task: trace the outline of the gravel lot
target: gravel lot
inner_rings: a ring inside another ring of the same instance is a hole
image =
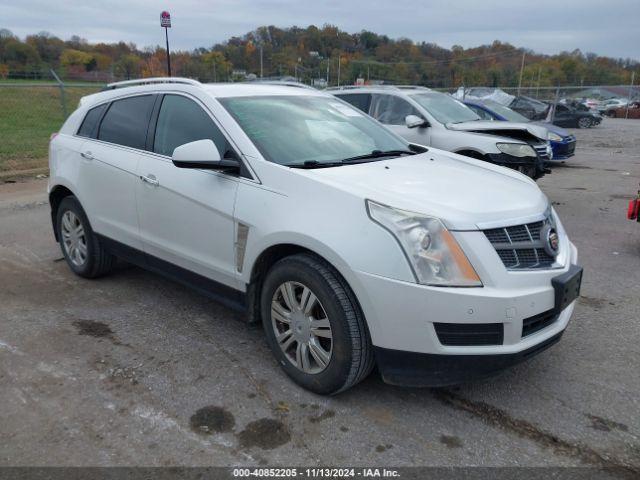
[[[577,130],[578,154],[539,182],[556,207],[578,250],[585,272],[582,295],[562,341],[543,354],[492,379],[445,390],[407,389],[385,385],[376,374],[349,392],[336,397],[320,397],[301,390],[285,377],[271,356],[260,329],[247,327],[235,313],[181,286],[134,267],[93,282],[74,276],[63,261],[51,231],[45,179],[0,184],[0,465],[148,465],[360,465],[410,466],[415,465],[555,466],[621,467],[629,476],[640,475],[640,224],[625,220],[626,205],[640,182],[640,121],[605,119],[602,125],[589,130]]]

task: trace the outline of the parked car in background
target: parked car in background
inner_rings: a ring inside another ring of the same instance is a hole
[[[629,103],[628,113],[627,110],[627,106],[619,107],[608,111],[608,115],[615,118],[625,118],[640,119],[640,101],[633,101]]]
[[[552,123],[557,126],[573,128],[588,128],[600,124],[602,120],[602,116],[595,111],[592,111],[585,106],[570,104],[564,104],[558,103],[555,107],[555,111]]]
[[[626,106],[628,102],[628,99],[617,98],[606,100],[601,102],[597,109],[601,114],[608,115],[608,111],[613,110],[617,108]]]
[[[550,106],[546,103],[530,97],[524,96],[517,96],[508,107],[524,116],[530,120],[539,121],[545,120],[547,118]]]
[[[457,99],[462,101],[469,100],[492,100],[500,104],[510,108],[531,120],[541,121],[547,118],[550,108],[549,104],[527,96],[514,96],[498,88],[482,87],[475,87],[467,88],[461,87],[452,95]]]
[[[524,123],[531,122],[527,118],[507,107],[491,100],[467,100],[463,102],[484,120],[508,121]],[[547,122],[535,122],[547,129],[553,153],[551,160],[556,161],[568,159],[574,155],[576,144],[576,137],[560,127]]]
[[[190,79],[160,78],[112,84],[109,90],[86,97],[50,142],[49,198],[54,232],[68,267],[80,277],[95,278],[109,273],[118,257],[173,278],[248,314],[248,320],[262,323],[267,341],[280,367],[297,384],[319,394],[336,394],[362,381],[376,365],[387,383],[417,386],[444,386],[484,377],[529,358],[559,341],[569,322],[581,287],[582,269],[577,264],[577,253],[547,197],[534,182],[518,173],[469,158],[409,143],[354,107],[312,88],[253,84],[202,84]]]
[[[410,141],[516,169],[534,179],[539,178],[546,172],[546,161],[550,159],[551,149],[546,128],[531,124],[483,121],[479,116],[461,102],[448,95],[422,87],[404,86],[371,86],[367,87],[338,87],[329,89],[332,94],[369,114],[395,132]]]

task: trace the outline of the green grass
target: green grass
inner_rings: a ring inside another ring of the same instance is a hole
[[[11,171],[17,171],[43,167],[47,166],[48,143],[51,133],[58,131],[65,119],[60,98],[60,88],[53,86],[27,86],[23,87],[3,86],[0,82],[0,173]],[[65,88],[67,110],[69,114],[77,107],[80,97],[99,91],[100,87],[95,85],[90,88],[78,87]]]

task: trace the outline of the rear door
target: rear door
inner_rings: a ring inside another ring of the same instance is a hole
[[[177,168],[171,161],[171,155],[176,147],[196,140],[211,139],[223,157],[239,158],[236,151],[216,124],[204,106],[197,99],[179,94],[166,94],[159,101],[148,143],[150,153],[142,157],[138,166],[137,201],[141,236],[150,262],[159,259],[165,261],[232,287],[236,286],[236,274],[234,256],[234,221],[233,214],[239,179],[234,175],[213,171]]]
[[[90,111],[77,135],[86,135],[87,139],[81,149],[81,159],[80,178],[77,183],[80,190],[79,194],[95,232],[116,241],[138,249],[143,248],[140,240],[136,207],[135,190],[138,183],[137,169],[141,151],[145,148],[147,130],[156,96],[151,94],[145,94],[118,99]],[[89,121],[95,116],[96,123],[92,128]]]

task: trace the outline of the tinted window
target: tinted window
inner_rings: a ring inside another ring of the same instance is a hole
[[[383,124],[396,125],[405,125],[405,118],[409,115],[415,115],[422,118],[422,115],[408,102],[400,97],[389,95],[376,95],[374,99],[371,111],[371,115]]]
[[[371,94],[346,94],[344,95],[335,95],[339,98],[347,102],[366,113],[368,113],[371,102]]]
[[[147,128],[155,97],[151,95],[144,95],[118,100],[113,102],[104,117],[100,126],[98,138],[105,141],[139,149],[144,149],[145,147]]]
[[[223,157],[234,156],[231,148],[223,135],[203,109],[193,101],[185,97],[177,95],[165,95],[159,114],[155,134],[153,151],[163,155],[171,156],[175,148],[190,142],[206,139],[212,140]]]
[[[107,104],[104,104],[97,107],[90,109],[86,115],[78,131],[77,135],[84,137],[95,138],[96,136],[98,123],[103,113],[107,106]]]

